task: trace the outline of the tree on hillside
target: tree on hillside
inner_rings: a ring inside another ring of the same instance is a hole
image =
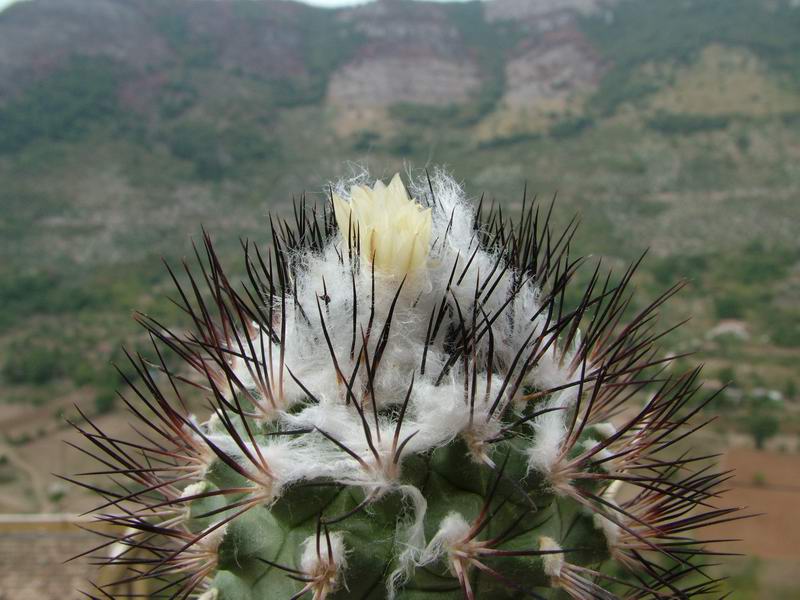
[[[757,449],[763,449],[765,442],[779,431],[779,420],[774,414],[753,410],[748,418],[747,424],[749,433],[753,436],[755,443]]]

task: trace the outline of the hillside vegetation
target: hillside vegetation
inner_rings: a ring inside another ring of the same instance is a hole
[[[287,215],[293,194],[324,202],[323,188],[331,178],[348,174],[348,160],[361,161],[379,174],[443,163],[477,196],[486,190],[511,213],[519,208],[525,183],[546,202],[558,191],[558,220],[582,216],[575,252],[592,254],[618,270],[650,248],[637,281],[651,299],[681,277],[691,282],[663,316],[675,322],[693,314],[693,324],[669,340],[671,349],[697,352],[714,380],[735,382],[727,401],[756,405],[761,389],[796,397],[800,334],[800,239],[797,234],[800,211],[800,9],[795,1],[731,0],[597,2],[582,14],[559,9],[498,19],[484,3],[442,4],[393,0],[336,12],[278,0],[38,0],[13,6],[0,15],[0,85],[0,396],[7,407],[26,402],[49,408],[52,418],[77,398],[91,412],[113,410],[120,377],[110,366],[123,342],[135,350],[147,344],[129,317],[136,308],[173,324],[183,317],[165,298],[171,283],[159,259],[178,265],[205,226],[234,266],[241,237],[264,243],[268,238],[267,211]],[[37,432],[14,432],[5,441],[20,444]],[[787,418],[783,430],[797,433],[800,423]]]

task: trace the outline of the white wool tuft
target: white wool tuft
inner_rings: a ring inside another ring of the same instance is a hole
[[[204,492],[208,489],[208,485],[205,481],[201,481],[189,485],[185,487],[182,491],[180,498],[183,499],[195,496]]]
[[[180,497],[182,500],[194,497],[207,491],[209,487],[206,481],[198,481],[200,482],[193,483],[185,487],[182,491]],[[182,518],[188,519],[191,518],[191,504],[187,502],[184,504]]]
[[[559,578],[565,563],[564,557],[561,546],[554,540],[548,537],[541,537],[539,543],[539,550],[549,553],[542,555],[544,570],[546,575],[552,578]]]
[[[531,469],[547,474],[551,472],[552,468],[559,461],[563,443],[567,433],[566,410],[555,410],[541,415],[532,421],[530,425],[535,434],[533,442],[528,451],[528,462]],[[565,409],[571,407],[576,397],[576,389],[568,388],[558,393],[541,408],[544,409]]]
[[[198,597],[198,600],[218,600],[219,594],[219,590],[216,588],[211,588]]]
[[[424,566],[432,563],[448,553],[453,546],[463,541],[468,537],[471,527],[464,517],[459,512],[450,512],[441,522],[437,532],[420,556],[416,566]]]
[[[598,512],[593,514],[594,526],[605,534],[607,544],[611,549],[616,544],[621,532],[621,528],[601,513]],[[615,501],[622,485],[622,480],[615,480],[602,492],[601,497],[610,505],[616,508],[620,505]]]
[[[603,439],[607,439],[615,435],[617,431],[616,427],[611,423],[605,422],[607,423],[600,423],[593,425],[593,428]]]
[[[212,529],[215,525],[210,526],[203,535],[200,541],[204,548],[212,552],[216,552],[224,539],[228,526],[227,524]]]
[[[405,485],[398,488],[401,493],[413,503],[414,511],[413,521],[409,524],[400,523],[400,528],[404,529],[401,544],[403,548],[398,557],[398,566],[390,575],[387,581],[387,593],[390,600],[395,597],[397,589],[407,580],[413,570],[414,565],[418,563],[419,557],[424,550],[425,541],[424,530],[424,520],[427,510],[427,501],[419,489],[412,485]]]
[[[592,451],[603,444],[597,440],[591,438],[587,438],[587,439],[583,441],[583,447],[585,452],[590,452]],[[593,455],[596,460],[605,460],[610,458],[614,455],[605,447],[603,447],[596,451],[595,451]]]
[[[216,412],[211,414],[211,415],[202,425],[203,430],[207,432],[212,432],[220,430],[222,427],[222,423],[219,415]],[[191,417],[191,420],[194,421],[194,417]],[[198,435],[194,432],[192,432],[193,435]]]
[[[593,520],[595,528],[603,532],[605,536],[607,544],[610,548],[613,548],[620,536],[620,527],[606,517],[599,513],[595,513],[593,516]]]
[[[303,573],[310,574],[332,568],[336,572],[343,572],[346,568],[347,560],[346,556],[347,552],[342,533],[334,532],[327,536],[321,536],[319,543],[319,555],[317,536],[308,536],[301,545],[303,549],[300,563]],[[328,559],[332,556],[332,564]],[[328,537],[330,541],[330,547],[328,543]]]
[[[609,501],[615,501],[618,494],[622,486],[622,480],[616,479],[606,488],[602,494],[603,498]]]
[[[120,541],[116,541],[109,547],[109,557],[112,561],[120,557],[125,553],[130,551],[131,547],[131,543]],[[126,540],[131,538],[138,533],[137,529],[131,527],[124,529],[124,534],[119,538],[122,540]]]

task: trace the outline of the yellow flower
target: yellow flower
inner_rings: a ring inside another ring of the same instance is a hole
[[[352,186],[349,203],[337,195],[332,195],[336,220],[345,242],[349,241],[354,249],[357,245],[357,237],[360,241],[360,259],[368,264],[374,261],[375,270],[394,275],[405,275],[425,265],[430,248],[431,232],[431,210],[423,208],[419,203],[409,197],[400,175],[396,174],[388,186],[379,181],[372,187]]]

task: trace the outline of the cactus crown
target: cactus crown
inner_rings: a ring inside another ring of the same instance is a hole
[[[119,574],[95,585],[94,597],[116,597],[123,584],[149,579],[151,597],[239,600],[369,598],[448,599],[682,597],[713,593],[719,583],[706,573],[701,559],[714,552],[687,535],[690,530],[729,518],[732,511],[711,505],[724,475],[711,472],[698,457],[674,452],[674,444],[691,432],[698,371],[668,378],[654,346],[662,333],[653,327],[657,310],[679,285],[628,319],[630,267],[616,283],[596,269],[574,307],[565,305],[566,289],[581,262],[569,255],[574,221],[559,235],[550,230],[550,211],[524,199],[521,219],[514,225],[498,210],[472,206],[449,175],[439,172],[411,183],[409,195],[399,178],[369,189],[366,178],[336,186],[321,209],[296,205],[293,222],[272,220],[273,244],[267,252],[245,242],[246,283],[229,281],[206,235],[196,270],[187,268],[188,284],[175,274],[179,303],[194,324],[191,333],[175,333],[150,316],[137,316],[154,340],[155,361],[129,356],[139,376],[128,381],[133,394],[126,402],[137,420],[135,439],[121,439],[92,425],[79,426],[112,484],[78,480],[105,497],[97,518],[116,531],[91,553]],[[211,417],[202,423],[186,410],[186,389],[199,390],[211,407]],[[643,404],[631,400],[647,388],[648,398]]]

